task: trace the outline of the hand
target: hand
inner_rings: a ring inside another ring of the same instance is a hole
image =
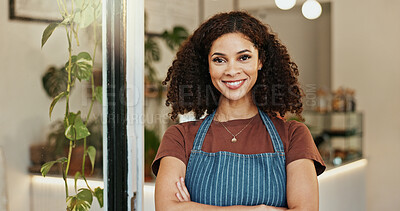
[[[182,202],[187,201],[191,201],[190,199],[190,195],[185,185],[184,179],[182,176],[176,184],[179,191],[179,192],[175,194],[179,201]]]

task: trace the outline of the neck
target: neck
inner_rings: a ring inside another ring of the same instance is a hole
[[[247,98],[236,101],[233,101],[228,99],[221,96],[218,107],[216,112],[216,116],[218,121],[227,121],[237,119],[245,119],[250,118],[256,115],[258,112],[257,106],[253,102],[251,97],[247,97]]]

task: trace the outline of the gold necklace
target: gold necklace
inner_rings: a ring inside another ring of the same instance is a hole
[[[237,138],[236,138],[243,130],[247,128],[249,124],[253,121],[254,118],[253,118],[235,135],[221,122],[219,122],[226,130],[226,131],[230,133],[233,137],[231,140],[232,144],[233,143],[237,142]]]

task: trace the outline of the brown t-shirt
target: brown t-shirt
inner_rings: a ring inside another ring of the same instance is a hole
[[[254,118],[252,123],[237,136],[237,142],[231,143],[232,136],[220,123],[214,120],[211,124],[207,133],[202,147],[202,151],[209,152],[227,151],[242,154],[249,154],[270,153],[274,152],[272,141],[266,128],[262,121],[261,116],[258,114],[249,119],[242,119],[232,120],[222,123],[234,134],[236,134],[247,125],[252,118]],[[271,118],[272,121],[283,143],[286,159],[286,165],[293,161],[304,158],[313,160],[315,165],[317,175],[321,174],[326,168],[324,162],[321,157],[310,133],[307,127],[302,123],[295,121],[287,121],[277,118]],[[168,128],[164,135],[157,153],[152,165],[153,174],[157,175],[161,158],[168,156],[172,156],[182,160],[187,167],[187,165],[196,134],[203,120],[198,120],[174,125]]]

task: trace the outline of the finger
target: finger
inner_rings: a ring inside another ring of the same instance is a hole
[[[189,201],[190,199],[190,195],[185,184],[184,179],[185,178],[181,177],[181,181],[180,179],[183,189],[183,190],[188,197]]]
[[[177,193],[175,194],[179,201],[181,202],[185,201],[184,200],[181,195],[180,193]]]
[[[185,201],[189,201],[189,198],[184,191],[180,182],[178,180],[177,185],[178,189],[182,197]]]

